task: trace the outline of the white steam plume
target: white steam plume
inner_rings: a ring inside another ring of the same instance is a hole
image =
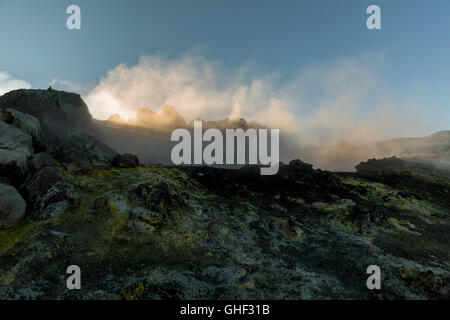
[[[419,124],[420,114],[413,118],[411,110],[414,106],[405,101],[395,98],[389,93],[388,86],[378,72],[383,64],[383,57],[379,55],[370,55],[340,59],[332,63],[321,65],[310,65],[288,81],[280,82],[277,73],[254,77],[246,67],[233,71],[224,71],[219,64],[208,61],[200,56],[186,55],[178,59],[169,60],[161,56],[143,56],[137,65],[129,66],[122,64],[109,71],[107,75],[85,98],[91,112],[95,118],[104,119],[117,112],[125,118],[134,118],[137,108],[147,107],[156,110],[165,105],[173,105],[188,121],[197,117],[209,120],[215,120],[226,117],[254,120],[262,124],[275,128],[279,128],[285,133],[292,134],[302,145],[321,144],[333,144],[343,140],[352,143],[362,143],[402,135],[426,134],[423,126],[410,124]]]

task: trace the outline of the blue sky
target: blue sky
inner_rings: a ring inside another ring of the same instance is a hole
[[[165,62],[176,61],[187,54],[200,57],[219,66],[224,77],[243,68],[252,69],[245,76],[249,82],[269,74],[276,74],[276,84],[270,87],[275,90],[291,86],[295,78],[312,66],[329,66],[346,59],[356,59],[360,66],[369,68],[381,84],[383,96],[389,95],[390,101],[401,101],[398,105],[414,104],[414,111],[426,125],[418,134],[425,134],[436,129],[450,129],[450,41],[448,37],[450,29],[450,1],[444,0],[421,1],[413,0],[380,1],[350,0],[308,0],[304,1],[228,0],[153,1],[135,0],[128,1],[106,0],[87,1],[39,0],[0,0],[0,71],[8,72],[12,79],[22,79],[35,88],[47,88],[54,78],[80,85],[85,90],[91,90],[112,70],[122,63],[131,66],[138,65],[142,56],[163,56]],[[370,31],[365,26],[367,7],[371,4],[380,5],[382,13],[382,30]],[[82,30],[68,30],[66,26],[66,7],[72,4],[80,5],[82,15]],[[407,106],[393,111],[398,115],[408,111]],[[321,94],[320,90],[311,89],[319,98]],[[378,84],[371,95],[377,96]],[[315,101],[310,93],[307,101]],[[371,99],[369,93],[362,103]],[[370,67],[372,55],[376,61]],[[363,107],[357,113],[365,113]]]

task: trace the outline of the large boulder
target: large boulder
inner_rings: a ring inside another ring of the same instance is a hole
[[[46,144],[45,139],[39,120],[33,116],[26,114],[13,109],[2,109],[0,115],[0,120],[1,120],[16,127],[25,133],[29,134],[33,139],[33,148],[36,150],[41,150],[45,149]]]
[[[45,90],[30,90],[22,89],[10,92],[0,97],[0,108],[8,111],[12,115],[8,118],[17,117],[15,113],[8,110],[14,110],[26,113],[38,119],[47,143],[47,151],[53,153],[57,159],[62,162],[68,163],[76,161],[83,161],[93,165],[109,165],[112,160],[117,153],[113,150],[97,139],[89,134],[93,132],[92,127],[95,126],[87,106],[80,95],[51,89]]]
[[[0,148],[3,149],[13,150],[22,152],[28,156],[32,156],[34,153],[32,146],[32,138],[29,134],[25,133],[19,129],[12,125],[10,125],[4,122],[0,122]]]
[[[15,181],[21,179],[28,169],[28,158],[32,156],[34,152],[32,145],[32,138],[29,134],[25,133],[16,127],[7,123],[0,121],[0,176],[7,177]]]
[[[79,95],[77,94],[53,90],[31,90],[21,89],[7,93],[0,97],[0,108],[12,109],[34,116],[39,120],[47,138],[50,142],[54,143],[71,131],[82,132],[87,125],[91,122],[92,118],[87,106]]]
[[[26,204],[24,200],[14,187],[4,184],[0,184],[0,228],[10,227],[17,223],[23,216],[25,214]]]

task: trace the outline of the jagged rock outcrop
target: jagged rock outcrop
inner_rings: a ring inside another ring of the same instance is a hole
[[[445,176],[450,177],[450,168],[446,169],[442,168],[442,166],[434,166],[433,164],[407,160],[403,160],[394,156],[389,158],[379,159],[370,159],[355,166],[356,170],[359,175],[373,175],[378,173],[382,173],[400,171],[408,171],[412,170],[441,175]]]
[[[17,90],[0,97],[0,179],[17,187],[27,201],[30,215],[35,217],[46,218],[63,209],[66,198],[66,191],[61,178],[63,172],[58,161],[67,165],[68,171],[74,173],[73,167],[78,163],[83,163],[87,166],[108,165],[117,153],[93,137],[83,131],[89,124],[91,118],[86,106],[78,95],[50,90]],[[8,226],[17,221],[4,213],[5,219],[8,218]],[[15,210],[10,216],[19,219],[23,214],[14,214]],[[36,116],[31,115],[23,112],[30,112]],[[12,187],[15,192],[11,196],[18,192]],[[18,205],[23,202],[17,201]],[[41,119],[43,123],[41,128]]]
[[[186,127],[186,121],[177,111],[174,106],[164,106],[159,113],[152,110],[148,108],[141,108],[137,109],[136,114],[136,120],[126,120],[122,118],[119,114],[114,114],[110,116],[106,121],[110,122],[140,126],[149,128],[153,130],[159,131],[163,131],[163,132],[172,130],[175,128]]]
[[[403,170],[411,166],[412,164],[408,162],[394,156],[389,158],[379,159],[370,159],[365,162],[362,162],[355,167],[358,173],[376,173],[377,171],[396,170]],[[422,166],[425,168],[427,166]]]
[[[145,126],[152,128],[157,128],[162,129],[183,127],[186,126],[186,121],[176,110],[173,106],[165,106],[161,109],[161,113],[157,113],[147,108],[142,108],[137,110],[137,116],[136,120],[137,124]]]
[[[53,90],[28,90],[22,89],[10,92],[0,97],[0,108],[9,112],[11,116],[24,128],[24,131],[30,131],[34,137],[40,137],[37,135],[38,129],[34,130],[30,116],[17,117],[19,111],[32,116],[38,119],[42,128],[46,143],[46,150],[56,155],[61,162],[86,161],[92,165],[109,165],[111,161],[117,153],[97,139],[89,134],[93,125],[92,117],[87,106],[79,95],[77,94]],[[42,141],[36,138],[37,143]]]
[[[221,130],[230,129],[241,129],[246,130],[250,128],[256,129],[265,127],[253,121],[248,123],[244,118],[234,119],[227,118],[219,120],[204,120],[200,118],[190,120],[189,124],[189,128],[194,126],[194,121],[202,121],[202,129],[216,128]]]

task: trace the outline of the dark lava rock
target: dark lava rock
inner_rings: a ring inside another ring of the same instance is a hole
[[[220,192],[225,191],[228,193],[232,192],[235,196],[244,196],[245,192],[242,190],[272,193],[277,192],[292,191],[299,194],[314,194],[314,190],[319,187],[331,184],[328,180],[330,173],[324,171],[314,170],[312,165],[304,163],[300,160],[294,160],[288,165],[279,162],[279,170],[277,174],[270,176],[261,175],[260,166],[256,165],[248,165],[244,166],[240,169],[227,169],[204,166],[180,166],[179,169],[187,172],[193,176],[198,181],[212,190]]]
[[[141,184],[137,187],[136,191],[139,196],[143,199],[145,203],[153,208],[153,209],[163,201],[169,201],[170,199],[169,188],[166,182],[162,182],[156,185]]]
[[[340,177],[335,174],[330,174],[328,177],[328,181],[331,185],[336,186],[340,183]]]
[[[139,160],[137,156],[130,154],[117,154],[112,161],[112,165],[118,167],[127,168],[131,168],[135,167],[139,165]]]
[[[33,159],[31,161],[31,165],[34,170],[38,170],[44,167],[54,166],[58,163],[57,162],[50,154],[45,152],[41,152],[34,155]]]
[[[359,165],[355,166],[358,174],[366,174],[379,173],[384,171],[407,170],[419,170],[432,172],[434,170],[433,166],[428,164],[408,161],[398,158],[394,156],[394,157],[385,158],[381,159],[370,159],[365,162],[361,162]]]
[[[28,200],[33,204],[34,208],[39,209],[44,209],[54,203],[64,200],[66,197],[64,191],[63,183],[61,178],[62,170],[57,167],[44,167],[36,172],[25,184],[25,188],[28,196]]]
[[[296,159],[289,162],[289,166],[293,168],[308,171],[312,171],[313,165],[311,164],[306,163],[298,159]]]
[[[113,150],[99,141],[98,139],[90,135],[83,133],[71,133],[63,140],[61,148],[55,149],[59,159],[63,163],[69,163],[79,161],[87,163],[94,166],[109,166],[114,157],[118,153]]]

